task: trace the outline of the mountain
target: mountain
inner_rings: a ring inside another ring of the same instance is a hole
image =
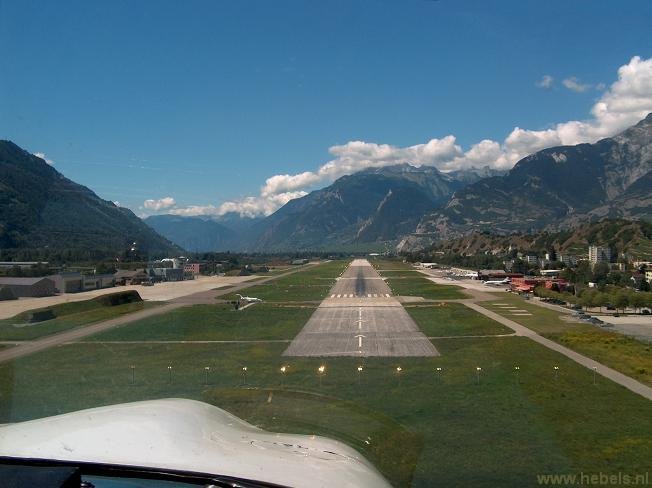
[[[139,253],[155,256],[177,253],[181,250],[147,226],[132,211],[100,198],[89,189],[66,178],[40,158],[33,155],[9,141],[0,141],[0,247],[4,254],[19,252],[24,256],[32,252],[41,252],[45,249],[96,258],[114,257],[131,248],[134,241]]]
[[[530,232],[541,229],[558,230],[574,226],[580,223],[604,218],[649,219],[652,214],[652,196],[650,191],[652,178],[652,113],[644,119],[615,137],[603,139],[593,144],[554,147],[540,151],[521,160],[506,175],[486,178],[469,185],[456,192],[447,203],[423,218],[413,233],[402,240],[398,247],[402,252],[426,247],[434,241],[451,238],[477,231],[490,231],[495,233]]]
[[[230,213],[218,217],[206,216],[181,216],[168,214],[151,216],[144,219],[145,223],[157,232],[184,249],[193,252],[230,251],[246,249],[251,229],[262,219],[242,217],[238,214]]]
[[[517,233],[506,235],[499,235],[487,232],[472,233],[453,239],[438,242],[425,252],[436,262],[441,255],[474,256],[484,254],[503,256],[516,251],[536,253],[540,256],[551,250],[561,253],[585,257],[589,245],[609,246],[618,255],[625,252],[634,259],[647,259],[652,251],[652,223],[641,221],[631,221],[619,219],[606,219],[599,222],[586,222],[574,228],[557,232],[542,231],[532,234]]]
[[[306,249],[332,249],[359,248],[389,241],[394,242],[404,234],[413,230],[424,214],[445,201],[457,190],[463,187],[465,183],[432,167],[415,167],[408,164],[369,169],[340,178],[331,185],[289,202],[256,226],[257,237],[251,248],[263,251],[280,251]],[[473,180],[473,174],[463,174],[467,180]]]
[[[145,218],[144,222],[158,233],[189,252],[217,251],[228,250],[236,235],[232,230],[213,220],[204,217],[167,215],[156,215]]]

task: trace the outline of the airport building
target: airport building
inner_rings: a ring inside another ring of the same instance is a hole
[[[511,292],[524,293],[532,293],[536,287],[541,286],[554,291],[564,291],[568,285],[566,280],[558,278],[534,277],[523,277],[519,278],[512,278],[510,285]]]
[[[51,296],[56,294],[56,290],[54,281],[45,277],[31,277],[27,278],[9,277],[0,277],[0,287],[4,289],[3,296],[10,297],[12,294],[14,298],[27,297],[38,297]]]

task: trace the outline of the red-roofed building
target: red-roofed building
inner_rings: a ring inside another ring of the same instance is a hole
[[[510,285],[511,291],[521,293],[532,293],[537,286],[543,286],[548,289],[555,291],[564,291],[568,284],[566,280],[557,278],[533,277],[523,277],[521,278],[512,278]]]

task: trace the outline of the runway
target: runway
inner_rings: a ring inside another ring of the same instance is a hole
[[[422,357],[439,355],[434,346],[420,330],[399,302],[391,295],[391,291],[385,282],[367,260],[356,258],[345,271],[303,328],[283,354],[285,356],[313,356],[317,357],[338,356],[349,356]]]

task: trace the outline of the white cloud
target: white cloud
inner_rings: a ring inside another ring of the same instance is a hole
[[[261,189],[259,195],[223,203],[218,206],[194,206],[171,211],[180,215],[223,214],[227,212],[238,212],[244,215],[268,215],[291,199],[304,195],[306,191],[318,185],[328,184],[340,176],[351,174],[366,168],[379,167],[408,162],[417,166],[434,166],[445,171],[462,168],[487,166],[508,169],[525,156],[544,148],[559,145],[573,145],[612,136],[639,121],[652,111],[652,59],[643,59],[637,56],[618,69],[618,78],[600,97],[591,110],[591,119],[562,122],[543,130],[531,130],[515,127],[502,142],[485,139],[473,145],[466,151],[456,143],[456,136],[448,135],[440,139],[432,139],[426,143],[404,147],[361,141],[353,141],[340,145],[332,146],[329,151],[333,158],[315,171],[308,171],[296,174],[279,174],[267,179]],[[563,82],[570,90],[585,86],[575,78],[569,78]],[[547,80],[546,75],[540,83]]]
[[[551,76],[546,74],[542,77],[540,81],[536,82],[535,85],[540,88],[547,89],[553,88],[552,87],[554,82],[554,78]]]
[[[158,211],[163,209],[167,209],[174,206],[176,203],[174,198],[168,196],[157,200],[151,199],[145,200],[143,204],[144,208],[151,210]]]
[[[54,161],[48,158],[45,153],[41,152],[37,152],[33,155],[44,160],[47,164],[52,166],[55,164]]]
[[[579,81],[576,77],[571,77],[563,80],[562,83],[566,88],[572,91],[579,92],[579,93],[584,92],[593,86],[589,84],[584,84]]]

